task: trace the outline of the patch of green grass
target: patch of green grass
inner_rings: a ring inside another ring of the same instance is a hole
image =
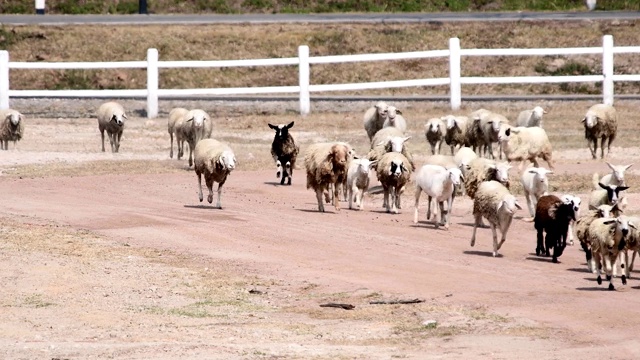
[[[23,300],[23,305],[28,306],[26,307],[41,308],[57,305],[55,303],[49,302],[45,300],[43,300],[43,296],[40,294],[36,294],[25,297]]]

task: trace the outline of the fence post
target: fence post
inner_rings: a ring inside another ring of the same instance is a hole
[[[452,110],[459,110],[461,106],[461,84],[460,80],[461,76],[461,64],[460,43],[459,38],[450,38],[449,42],[450,58],[449,70],[450,72],[450,101]]]
[[[613,80],[614,70],[614,55],[613,50],[614,44],[612,35],[605,35],[603,38],[603,58],[602,63],[604,79],[602,92],[603,92],[603,104],[613,105],[614,99],[614,84]]]
[[[158,59],[158,50],[154,48],[150,48],[147,52],[147,92],[148,90],[147,99],[147,118],[152,119],[158,116],[158,87],[159,82]]]
[[[5,50],[0,50],[0,110],[9,108],[9,93],[8,95],[9,87],[9,52]]]
[[[303,117],[310,113],[310,101],[309,84],[310,80],[309,53],[309,47],[306,45],[302,45],[298,47],[299,61],[299,76],[300,98],[300,113]]]
[[[35,4],[36,14],[39,15],[44,15],[45,13],[45,0],[35,0]]]

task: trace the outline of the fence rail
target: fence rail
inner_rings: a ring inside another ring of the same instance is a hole
[[[614,104],[614,82],[640,82],[640,74],[620,75],[614,74],[614,54],[640,54],[640,46],[614,47],[612,35],[604,35],[602,47],[523,49],[461,49],[458,37],[449,40],[449,49],[427,51],[309,57],[309,47],[304,45],[298,47],[298,57],[267,59],[198,61],[159,61],[157,49],[148,49],[146,61],[96,62],[10,62],[8,51],[0,51],[0,109],[8,108],[10,97],[57,97],[130,98],[147,97],[147,116],[154,119],[158,114],[158,99],[162,97],[182,96],[280,94],[299,93],[300,113],[305,116],[311,112],[310,92],[346,91],[389,88],[448,85],[450,89],[450,103],[453,110],[460,109],[461,103],[462,85],[477,84],[526,84],[596,82],[602,82],[603,103]],[[466,56],[537,56],[560,55],[587,55],[601,54],[603,74],[597,75],[553,76],[461,77],[461,57]],[[147,69],[147,89],[111,90],[10,90],[9,71],[15,69],[116,69],[118,68],[132,68]],[[159,89],[159,70],[173,68],[198,68],[253,67],[259,66],[297,66],[299,70],[298,86],[290,86],[182,89]],[[356,83],[312,85],[310,79],[310,66],[317,64],[345,63],[375,61],[388,61],[427,58],[449,58],[449,77]]]

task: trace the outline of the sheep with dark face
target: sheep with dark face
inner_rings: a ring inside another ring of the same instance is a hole
[[[288,124],[280,124],[276,125],[270,124],[267,125],[276,132],[271,147],[271,154],[276,164],[276,177],[281,179],[280,184],[283,186],[287,178],[287,185],[291,185],[293,171],[299,151],[299,147],[296,143],[293,137],[288,130],[294,126],[294,121]]]
[[[534,219],[534,225],[537,232],[537,240],[536,255],[550,256],[550,249],[554,248],[552,262],[557,263],[557,258],[561,256],[566,246],[567,235],[570,222],[576,220],[573,202],[569,200],[565,201],[554,195],[544,195],[539,198],[536,207],[536,211]],[[542,238],[545,231],[547,237]]]
[[[620,192],[621,192],[629,188],[628,186],[618,186],[610,184],[606,185],[598,181],[597,174],[594,174],[593,181],[595,183],[593,184],[602,189],[593,190],[590,195],[589,208],[591,209],[595,209],[599,206],[604,204],[609,205],[615,205],[619,203],[619,209],[624,210],[626,206],[626,198],[620,196]]]
[[[111,146],[112,152],[116,153],[119,152],[120,141],[123,134],[124,126],[127,119],[124,108],[119,103],[113,102],[108,102],[101,105],[96,112],[96,116],[98,120],[99,130],[101,134],[102,144],[102,152],[105,152],[104,139],[104,133],[106,130]]]

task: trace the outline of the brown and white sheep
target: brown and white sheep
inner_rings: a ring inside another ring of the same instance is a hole
[[[24,132],[24,116],[19,111],[12,109],[6,109],[4,110],[0,110],[0,150],[8,150],[8,142],[11,141],[14,143],[14,149],[16,146],[16,142],[22,139]]]
[[[601,141],[601,158],[604,158],[604,152],[605,142],[607,142],[607,156],[610,152],[610,148],[611,144],[616,137],[617,131],[618,119],[616,109],[611,105],[601,104],[597,104],[590,107],[586,113],[585,117],[580,121],[583,123],[585,131],[585,136],[593,159],[596,159],[596,156],[599,138]]]
[[[342,184],[343,179],[346,179],[348,170],[351,149],[348,144],[332,142],[333,143],[318,143],[310,145],[307,149],[304,160],[307,176],[307,189],[313,189],[316,193],[319,212],[325,212],[322,196],[324,193],[328,203],[330,199],[329,191],[333,189],[333,200],[336,211],[340,211],[338,191]]]
[[[377,177],[383,187],[384,195],[383,207],[385,207],[387,212],[398,213],[398,209],[401,209],[401,196],[404,191],[406,183],[409,183],[412,171],[409,165],[409,161],[405,156],[400,153],[394,152],[390,152],[383,155],[377,164],[376,171]]]

